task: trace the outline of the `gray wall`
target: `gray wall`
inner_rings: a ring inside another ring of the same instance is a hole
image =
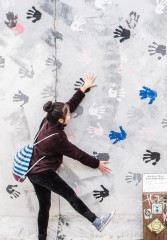
[[[87,220],[79,216],[65,200],[53,193],[48,232],[48,239],[82,239],[94,239],[135,240],[142,239],[142,173],[165,173],[167,115],[166,114],[166,85],[167,77],[166,64],[167,6],[163,5],[161,0],[140,1],[134,0],[76,0],[64,1],[46,0],[31,0],[27,1],[15,0],[1,0],[0,43],[0,104],[1,114],[0,123],[1,131],[0,138],[1,146],[0,157],[1,161],[0,172],[1,191],[0,198],[0,239],[37,239],[37,229],[36,220],[38,209],[38,203],[33,189],[28,179],[23,184],[18,184],[14,179],[11,173],[13,156],[18,149],[32,141],[45,114],[42,109],[43,104],[49,100],[67,101],[75,92],[75,84],[89,72],[95,73],[97,77],[96,82],[99,86],[87,92],[85,98],[72,116],[71,122],[65,130],[71,142],[91,155],[95,155],[99,159],[109,160],[112,171],[110,175],[104,177],[99,170],[89,168],[74,160],[64,157],[64,162],[57,172],[65,179],[92,211],[99,215],[107,213],[116,208],[117,213],[110,225],[102,233],[98,233]],[[37,16],[37,21],[32,22],[35,18],[26,19],[28,10],[33,10],[32,5],[40,12]],[[15,27],[9,24],[6,16],[7,12],[12,12],[19,17],[14,21]],[[105,198],[95,198],[93,190],[103,191],[102,185],[106,190]],[[109,138],[109,134],[118,136],[118,140]],[[149,154],[147,159],[143,159],[144,154]],[[144,91],[143,86],[149,88]],[[124,132],[119,131],[121,126]],[[82,86],[78,82],[78,87]]]

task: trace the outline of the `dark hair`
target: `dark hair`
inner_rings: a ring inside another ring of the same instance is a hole
[[[46,116],[48,121],[54,124],[57,124],[59,119],[62,118],[65,122],[66,115],[68,111],[68,107],[69,108],[67,104],[60,102],[53,102],[52,104],[52,101],[49,101],[44,104],[43,109],[46,113],[47,111],[47,116]]]

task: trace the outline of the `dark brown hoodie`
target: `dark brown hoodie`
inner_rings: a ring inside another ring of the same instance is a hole
[[[44,123],[45,124],[36,141],[37,142],[54,133],[59,133],[55,135],[34,146],[34,148],[33,155],[31,160],[30,167],[39,159],[44,156],[46,156],[45,158],[35,165],[32,169],[28,174],[31,174],[40,172],[51,169],[56,170],[58,169],[61,164],[63,160],[63,155],[64,155],[79,161],[83,164],[90,167],[95,168],[99,167],[99,160],[83,151],[69,141],[66,134],[64,130],[65,125],[59,124],[56,126],[47,121],[46,117],[45,117],[42,122],[40,126],[40,129]],[[84,93],[79,89],[67,103],[68,104],[70,108],[70,112],[72,113],[80,103],[86,94]]]

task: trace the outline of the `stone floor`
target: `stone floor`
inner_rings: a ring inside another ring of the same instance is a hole
[[[122,217],[118,216],[113,219],[107,226],[103,232],[99,232],[85,219],[80,216],[76,217],[63,216],[59,222],[57,216],[50,218],[49,222],[48,231],[48,236],[47,240],[93,240],[97,239],[102,240],[100,239],[107,240],[142,240],[142,231],[139,230],[142,228],[140,220],[137,227],[136,225],[136,220],[131,219],[126,222]],[[37,229],[36,218],[26,218],[14,217],[0,216],[0,240],[37,240]],[[120,232],[123,234],[119,235],[119,233]],[[122,230],[125,229],[125,231]]]

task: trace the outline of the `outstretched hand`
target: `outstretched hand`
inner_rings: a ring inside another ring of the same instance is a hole
[[[97,77],[98,76],[93,75],[95,74],[88,73],[88,75],[86,75],[85,83],[84,84],[81,89],[82,90],[85,92],[86,89],[91,88],[99,85],[95,84],[94,83],[94,82]]]
[[[110,163],[107,161],[100,161],[99,164],[98,169],[99,167],[99,169],[102,173],[102,174],[106,175],[110,173],[111,169],[112,168],[107,167],[106,164]]]

